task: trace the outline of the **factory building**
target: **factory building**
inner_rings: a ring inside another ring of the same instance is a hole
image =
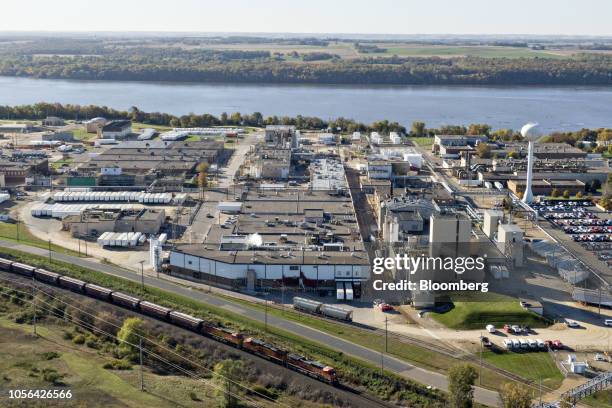
[[[139,232],[147,234],[157,234],[165,220],[165,211],[162,209],[150,209],[128,210],[115,209],[111,210],[93,209],[85,209],[78,215],[73,215],[65,217],[62,221],[63,229],[71,232],[74,237],[96,237],[105,232]]]
[[[268,125],[265,129],[265,136],[264,140],[267,145],[279,146],[291,148],[297,148],[299,139],[299,132],[297,131],[295,126],[283,125]]]
[[[266,290],[283,286],[310,291],[346,294],[346,300],[353,296],[360,297],[363,285],[370,278],[370,263],[361,238],[350,196],[336,191],[279,189],[275,190],[258,189],[243,193],[242,205],[237,205],[233,220],[223,225],[213,225],[202,244],[179,245],[170,252],[169,265],[170,274],[189,279],[211,281],[228,288],[244,288],[250,291]]]

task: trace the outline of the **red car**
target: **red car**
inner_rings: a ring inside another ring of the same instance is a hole
[[[513,333],[513,331],[510,325],[506,324],[503,326],[503,330],[507,333]]]
[[[393,307],[390,305],[386,303],[380,303],[379,306],[380,310],[384,312],[390,311],[393,310]]]
[[[558,349],[563,349],[564,346],[560,340],[555,340],[552,342],[553,348]]]

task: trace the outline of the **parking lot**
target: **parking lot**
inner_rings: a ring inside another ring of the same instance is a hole
[[[555,235],[565,235],[565,242],[572,242],[589,254],[594,256],[612,271],[612,216],[608,213],[602,211],[593,206],[590,200],[547,200],[531,206],[537,211],[539,216],[549,221],[554,231],[564,233]]]

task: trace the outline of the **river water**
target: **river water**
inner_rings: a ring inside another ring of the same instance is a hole
[[[612,87],[484,87],[462,86],[354,86],[308,85],[204,84],[54,80],[44,79],[0,77],[0,105],[11,105],[50,102],[103,105],[119,109],[135,106],[144,111],[157,111],[180,115],[192,112],[217,114],[234,112],[249,113],[259,111],[265,116],[294,116],[299,114],[324,118],[346,117],[367,123],[383,119],[399,122],[407,126],[414,120],[424,121],[429,127],[451,124],[487,123],[496,128],[518,128],[528,121],[538,121],[545,130],[573,130],[583,128],[612,127]]]

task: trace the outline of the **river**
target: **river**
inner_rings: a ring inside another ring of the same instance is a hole
[[[260,111],[263,115],[294,116],[299,114],[324,118],[346,117],[367,123],[383,119],[399,122],[407,126],[414,120],[424,121],[429,127],[451,124],[487,123],[496,128],[518,128],[528,121],[538,121],[545,130],[573,130],[582,128],[612,127],[612,87],[491,87],[457,86],[392,86],[274,85],[242,84],[201,84],[64,80],[0,77],[0,105],[29,104],[39,102],[50,102],[103,105],[119,109],[135,106],[144,111],[157,111],[180,115],[192,112],[217,114],[234,112],[249,113]]]

